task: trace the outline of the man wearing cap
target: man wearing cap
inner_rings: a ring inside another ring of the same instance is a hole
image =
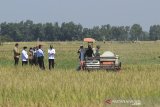
[[[37,54],[39,67],[43,70],[45,69],[44,62],[44,53],[42,49],[42,45],[39,45],[38,47]]]
[[[14,65],[17,66],[19,61],[20,54],[19,49],[18,50],[19,45],[20,44],[16,43],[14,49],[13,48],[14,56],[14,61],[15,61]]]
[[[29,64],[28,63],[28,56],[26,48],[27,49],[26,45],[24,48],[23,46],[22,55],[22,66],[25,65]]]
[[[50,45],[50,48],[48,50],[48,56],[49,66],[49,70],[51,70],[51,68],[54,68],[54,64],[55,54],[55,52],[56,54],[55,49],[54,50],[52,45]]]

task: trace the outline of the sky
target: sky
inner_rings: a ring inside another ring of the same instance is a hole
[[[63,22],[68,22],[72,21],[77,24],[81,24],[84,27],[92,28],[94,26],[99,26],[109,24],[112,26],[131,26],[134,24],[140,24],[142,27],[144,31],[149,31],[149,27],[152,25],[156,24],[160,24],[160,0],[0,0],[0,23],[3,22],[18,22],[28,20],[32,20],[36,23],[43,22],[41,23],[49,22],[53,22],[53,23],[57,22],[61,24]]]

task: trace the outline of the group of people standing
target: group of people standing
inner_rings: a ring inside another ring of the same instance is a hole
[[[20,53],[19,49],[19,45],[20,44],[16,43],[14,49],[13,48],[14,56],[14,61],[15,61],[14,65],[17,66],[19,62],[20,56],[21,55],[22,62],[22,66],[27,65],[28,65],[28,61],[29,63],[29,65],[39,65],[39,67],[43,70],[45,70],[44,57],[44,51],[42,49],[42,45],[40,45],[36,47],[32,48],[29,49],[29,52],[27,52],[27,48],[28,47],[24,46],[22,52]],[[50,47],[48,50],[48,55],[49,69],[52,70],[50,69],[54,68],[55,60],[55,54],[56,54],[55,50],[51,44]]]

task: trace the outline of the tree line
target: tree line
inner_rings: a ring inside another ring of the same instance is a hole
[[[111,26],[110,24],[99,26],[95,26],[92,28],[85,28],[80,24],[75,24],[74,22],[70,22],[59,24],[58,22],[52,23],[34,23],[33,21],[29,20],[26,21],[22,21],[17,23],[8,23],[6,22],[0,23],[0,41],[38,41],[36,40],[45,41],[66,41],[83,40],[83,38],[87,37],[91,37],[99,41],[105,40],[108,41],[112,40],[117,41],[134,41],[138,40],[142,41],[149,40],[159,40],[160,38],[160,25],[156,25],[150,26],[150,28],[149,32],[144,32],[140,24],[134,24],[131,26]]]

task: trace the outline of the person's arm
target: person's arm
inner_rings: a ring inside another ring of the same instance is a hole
[[[55,53],[55,50],[54,49],[49,53],[52,55],[56,54]]]
[[[55,54],[55,50],[54,49],[52,50],[48,50],[48,54],[50,55],[54,55]]]
[[[25,59],[28,59],[28,55],[26,51],[23,51],[22,54],[24,55]]]
[[[95,55],[92,49],[92,54],[93,58]]]
[[[25,54],[25,58],[28,59],[28,55],[26,51]]]
[[[44,56],[44,53],[42,49],[41,52],[42,56]]]
[[[56,52],[54,48],[53,50],[53,54],[56,54]]]
[[[80,53],[80,49],[76,52],[79,53]]]
[[[20,55],[20,52],[18,48],[17,49],[17,54]]]

